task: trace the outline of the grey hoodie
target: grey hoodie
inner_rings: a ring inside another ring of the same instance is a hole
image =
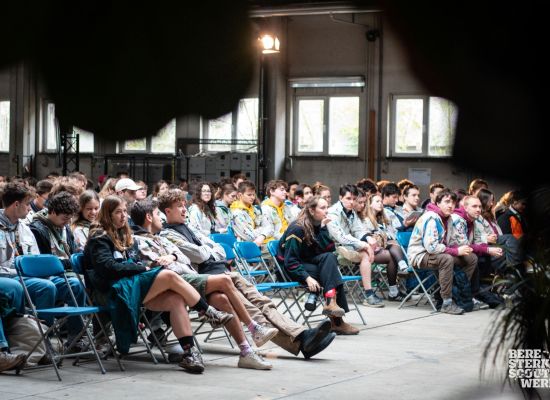
[[[14,264],[14,260],[17,255],[28,254],[40,254],[35,238],[30,229],[26,224],[19,221],[15,224],[12,224],[5,214],[3,208],[0,211],[0,275],[17,276]]]

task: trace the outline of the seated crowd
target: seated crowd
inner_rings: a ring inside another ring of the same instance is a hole
[[[398,182],[363,180],[339,187],[338,201],[333,204],[330,188],[319,182],[311,185],[273,180],[265,184],[265,198],[259,200],[256,186],[241,174],[219,183],[198,182],[189,194],[186,186],[176,186],[160,180],[148,197],[145,182],[135,182],[126,175],[110,178],[104,176],[98,189],[80,172],[66,177],[52,176],[36,183],[16,178],[0,185],[0,195],[3,207],[0,211],[0,372],[25,366],[25,355],[11,354],[2,324],[9,324],[12,316],[25,314],[25,299],[14,262],[17,256],[31,254],[52,254],[59,258],[68,272],[73,298],[64,279],[56,276],[46,279],[23,277],[33,303],[38,309],[64,304],[84,306],[88,292],[95,304],[110,305],[110,315],[101,317],[111,321],[119,353],[127,353],[131,343],[136,341],[140,308],[164,314],[154,325],[152,333],[160,338],[166,333],[158,321],[164,321],[181,346],[175,357],[184,370],[200,374],[205,366],[195,345],[189,312],[195,311],[214,327],[224,326],[239,346],[239,368],[271,369],[272,365],[254,350],[243,329],[243,323],[257,348],[271,341],[291,353],[310,358],[327,348],[338,334],[355,335],[360,330],[343,320],[348,308],[342,268],[360,274],[363,305],[371,307],[384,307],[384,301],[373,288],[372,264],[385,265],[388,301],[401,302],[407,297],[405,281],[413,268],[437,271],[441,312],[460,315],[466,311],[453,300],[452,292],[455,269],[462,270],[467,275],[475,310],[486,304],[494,309],[503,302],[499,296],[489,295],[480,283],[485,278],[522,263],[520,242],[527,228],[524,214],[527,197],[519,191],[508,192],[497,204],[487,182],[476,178],[467,191],[453,191],[436,182],[429,186],[429,198],[422,204],[419,187],[409,180]],[[266,255],[268,242],[279,240],[274,261],[279,263],[281,274],[323,298],[323,314],[329,318],[311,330],[278,310],[274,302],[235,270],[222,246],[211,239],[212,233],[230,233],[239,241],[254,242]],[[72,272],[71,254],[83,253],[86,289]],[[83,327],[80,319],[72,316],[67,323],[67,343],[73,342]],[[70,351],[82,351],[90,345],[80,338]],[[409,243],[399,242],[401,232],[409,232]]]

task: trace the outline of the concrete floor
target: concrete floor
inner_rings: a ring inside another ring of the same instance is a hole
[[[310,361],[295,357],[270,343],[261,349],[275,366],[271,372],[237,369],[237,352],[229,348],[227,344],[203,344],[206,372],[198,376],[185,373],[175,364],[154,365],[147,359],[125,361],[126,372],[119,372],[114,361],[106,361],[107,375],[101,375],[95,363],[75,367],[66,359],[61,370],[63,381],[58,382],[53,370],[23,371],[19,377],[11,373],[0,374],[0,400],[27,399],[120,399],[141,397],[145,399],[283,399],[334,399],[412,399],[515,399],[521,397],[506,386],[502,392],[496,376],[480,378],[479,368],[488,328],[495,316],[495,311],[484,310],[460,316],[431,313],[428,307],[414,307],[398,310],[396,304],[387,304],[384,309],[361,308],[367,319],[367,326],[360,325],[357,315],[349,314],[346,319],[362,329],[358,336],[338,337],[328,349]],[[493,367],[489,369],[493,375],[499,373]]]

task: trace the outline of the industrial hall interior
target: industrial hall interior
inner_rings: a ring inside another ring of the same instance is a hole
[[[514,10],[486,4],[386,1],[235,0],[230,2],[156,3],[47,1],[29,4],[9,0],[2,7],[3,50],[0,54],[0,394],[3,400],[60,398],[115,399],[148,396],[163,399],[185,396],[200,399],[327,399],[342,395],[355,400],[391,395],[401,399],[494,399],[550,398],[550,207],[550,186],[535,173],[545,170],[543,150],[537,140],[545,124],[535,77],[544,73],[534,57],[509,54],[510,48],[525,48],[524,36],[535,44],[541,36],[542,11],[531,3]]]

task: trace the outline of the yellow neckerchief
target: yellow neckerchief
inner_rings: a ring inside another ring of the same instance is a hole
[[[240,209],[244,210],[248,213],[252,220],[252,229],[255,229],[255,221],[256,215],[254,209],[255,208],[251,205],[247,207],[241,200],[236,200],[231,204],[230,208],[231,210],[235,210]]]
[[[284,233],[286,230],[288,226],[288,222],[285,218],[283,209],[285,204],[282,201],[280,206],[276,206],[274,202],[269,198],[265,200],[264,200],[263,204],[273,207],[276,210],[280,220],[281,220],[282,225],[280,230],[279,233]]]

